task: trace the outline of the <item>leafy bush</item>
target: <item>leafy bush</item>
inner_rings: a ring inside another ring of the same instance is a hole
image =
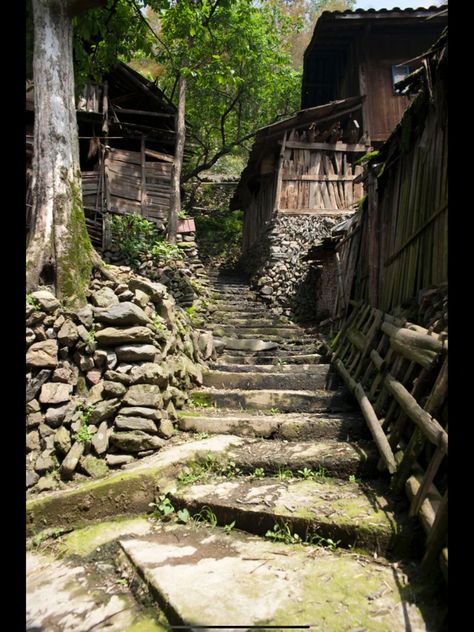
[[[151,254],[153,258],[165,263],[171,260],[182,259],[182,255],[178,247],[167,243],[159,232],[156,225],[148,220],[137,215],[113,215],[111,221],[112,239],[120,254],[127,260],[128,264],[132,265],[140,263],[145,256]]]

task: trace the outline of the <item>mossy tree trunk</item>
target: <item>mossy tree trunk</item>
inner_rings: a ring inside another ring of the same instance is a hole
[[[32,177],[33,189],[32,223],[27,248],[27,291],[31,291],[43,284],[54,286],[57,296],[70,306],[77,306],[85,303],[85,291],[91,275],[94,253],[86,227],[82,199],[78,136],[74,91],[72,14],[103,4],[100,0],[80,3],[76,0],[33,0],[34,40],[33,72],[35,113],[33,171]]]
[[[178,109],[176,117],[176,139],[175,156],[172,175],[172,191],[170,208],[168,216],[168,225],[167,232],[168,242],[172,244],[176,244],[177,226],[177,218],[181,208],[181,196],[180,192],[182,167],[185,141],[185,111],[186,89],[186,78],[180,74],[178,82]]]

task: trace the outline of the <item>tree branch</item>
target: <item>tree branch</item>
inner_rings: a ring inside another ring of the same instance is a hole
[[[255,136],[258,130],[256,130],[222,147],[212,158],[191,170],[191,171],[186,173],[182,178],[182,183],[186,182],[193,177],[195,177],[201,172],[205,170],[209,169],[223,156],[229,153],[234,147],[242,145],[247,140]]]
[[[105,6],[108,0],[68,0],[67,7],[68,5],[68,12],[71,17],[77,16],[94,8],[97,8]]]

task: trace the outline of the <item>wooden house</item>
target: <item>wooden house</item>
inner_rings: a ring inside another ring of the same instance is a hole
[[[368,150],[365,145],[359,143],[358,132],[354,135],[354,117],[362,106],[363,98],[353,97],[301,111],[294,116],[261,129],[257,134],[245,169],[231,203],[231,209],[244,209],[243,254],[247,252],[258,240],[271,218],[284,215],[339,215],[353,210],[362,194],[361,184],[356,182],[357,175],[361,173],[362,167],[354,163]]]
[[[440,35],[447,22],[447,7],[433,7],[426,9],[399,9],[363,10],[336,12],[324,12],[317,22],[310,43],[305,51],[301,107],[309,108],[340,99],[357,96],[366,96],[358,121],[368,141],[375,147],[387,139],[413,98],[410,94],[401,94],[394,88],[395,84],[424,63],[420,57]]]
[[[171,180],[175,148],[175,108],[156,85],[124,63],[119,63],[98,83],[90,83],[83,89],[76,102],[84,205],[87,225],[93,244],[100,248],[108,244],[107,214],[137,214],[155,223],[161,231],[165,230],[171,194]],[[27,87],[26,111],[27,115],[27,228],[28,224],[28,210],[31,206],[30,182],[34,116],[33,91]]]
[[[448,269],[447,261],[448,243],[448,132],[447,98],[448,50],[446,31],[423,57],[424,63],[420,70],[403,80],[417,95],[388,139],[368,164],[367,177],[367,196],[361,209],[353,218],[347,233],[333,240],[333,254],[340,262],[339,273],[344,282],[338,290],[333,306],[332,317],[337,323],[349,307],[349,300],[361,302],[387,312],[422,309],[425,292],[442,296],[447,293]],[[325,253],[320,247],[318,256]]]

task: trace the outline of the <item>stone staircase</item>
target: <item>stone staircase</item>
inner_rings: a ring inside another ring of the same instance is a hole
[[[152,525],[146,520],[116,536],[121,573],[136,593],[145,594],[165,613],[168,622],[190,630],[222,625],[231,630],[263,626],[301,626],[324,632],[407,631],[442,631],[443,610],[429,581],[418,574],[419,527],[407,514],[404,499],[391,495],[387,479],[376,469],[379,456],[353,400],[332,375],[321,354],[316,332],[269,313],[238,276],[210,274],[217,306],[209,326],[218,341],[220,352],[205,375],[203,386],[191,393],[192,406],[180,414],[179,429],[193,438],[200,452],[186,459],[164,454],[160,457],[172,470],[159,481],[163,515],[169,505],[182,524],[166,521]],[[165,623],[151,629],[169,629]],[[225,449],[213,448],[220,441]]]

